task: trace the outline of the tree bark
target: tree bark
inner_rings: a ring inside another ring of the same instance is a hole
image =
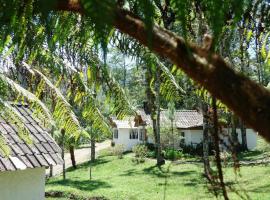
[[[96,145],[95,137],[91,136],[91,142],[90,140],[91,144],[91,162],[94,162],[95,160],[95,153],[96,155],[95,148],[95,143]]]
[[[161,155],[160,133],[160,111],[159,92],[159,86],[157,82],[155,71],[152,70],[151,67],[148,67],[146,73],[145,78],[146,76],[147,89],[146,87],[147,104],[146,108],[147,107],[146,111],[149,111],[151,116],[153,132],[155,144],[155,150],[157,162],[158,167],[159,166],[162,164],[163,160],[162,156]],[[155,95],[153,92],[150,85],[153,78],[155,79],[155,86],[154,91],[155,89]]]
[[[243,122],[241,121],[243,120],[240,120],[240,124],[241,134],[242,142],[241,147],[243,148],[240,148],[244,151],[247,151],[248,149],[247,145],[247,141],[246,128]]]
[[[218,120],[217,111],[216,98],[214,97],[212,98],[213,116],[213,125],[214,123],[213,131],[213,135],[215,146],[214,144],[215,151],[215,155],[216,165],[218,173],[219,180],[220,186],[221,187],[224,199],[225,200],[229,200],[227,193],[226,186],[224,182],[224,178],[223,176],[221,160],[220,155],[219,139],[218,126]]]
[[[62,139],[62,144],[61,148],[62,152],[61,150],[62,156],[61,154],[63,162],[62,168],[63,170],[63,180],[67,179],[66,178],[66,174],[65,163],[65,130],[63,129],[61,129]]]
[[[203,102],[202,103],[203,121],[203,155],[204,167],[204,171],[206,176],[210,176],[210,170],[209,153],[209,120],[207,104]]]
[[[237,123],[236,118],[236,117],[232,112],[231,117],[231,126],[232,130],[231,134],[233,150],[235,153],[239,152],[239,148],[240,146],[238,138],[238,134],[236,130]]]
[[[75,155],[75,149],[73,145],[70,145],[69,149],[70,153],[71,163],[72,161],[72,166],[75,170],[77,168],[76,164]]]
[[[148,38],[149,32],[142,20],[130,12],[116,7],[105,10],[104,12],[110,12],[113,19],[113,25],[122,32],[134,38],[139,42],[151,50],[159,55],[169,59],[177,66],[183,70],[187,75],[207,89],[211,94],[219,99],[238,115],[242,118],[245,123],[258,131],[266,139],[270,142],[270,106],[270,92],[258,84],[246,77],[236,72],[218,55],[214,53],[210,54],[208,50],[188,42],[171,32],[154,25],[153,28],[151,37],[154,42],[150,43]],[[76,12],[87,15],[87,11],[85,11],[78,0],[58,0],[51,9]]]
[[[49,168],[49,177],[52,177],[53,175],[53,165],[50,165]]]
[[[156,77],[155,89],[156,95],[156,105],[157,111],[156,109],[157,114],[156,123],[156,136],[157,154],[157,165],[160,166],[165,163],[162,155],[161,154],[161,149],[160,132],[160,70],[161,69],[157,68]]]
[[[171,121],[171,127],[172,141],[172,145],[174,150],[176,148],[175,143],[174,131],[174,127],[173,122],[174,122],[172,118]]]

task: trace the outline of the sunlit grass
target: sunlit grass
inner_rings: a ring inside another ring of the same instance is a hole
[[[209,193],[205,180],[202,176],[202,164],[190,164],[170,165],[169,161],[168,163],[160,169],[155,166],[155,160],[148,160],[144,163],[140,164],[133,163],[131,157],[127,155],[122,159],[112,156],[99,158],[92,168],[92,180],[89,179],[89,164],[82,165],[76,170],[67,172],[67,180],[63,181],[61,176],[49,180],[46,186],[46,191],[62,191],[66,193],[74,193],[80,196],[86,197],[97,196],[104,196],[112,200],[143,200],[158,199],[174,200],[183,199],[187,200],[206,199],[216,199],[213,195]],[[234,174],[233,168],[224,168],[225,179],[228,184],[243,195],[247,194],[252,199],[270,199],[270,168],[267,166],[258,166],[254,167],[242,167],[240,171],[240,176]],[[231,199],[239,199],[239,196],[232,192],[229,192]]]

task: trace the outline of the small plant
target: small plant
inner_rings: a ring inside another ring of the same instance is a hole
[[[115,145],[112,149],[113,155],[117,156],[119,159],[123,158],[124,148],[125,150],[124,145],[116,144],[118,145]]]
[[[164,155],[165,159],[174,160],[180,159],[180,158],[184,157],[184,155],[182,151],[177,150],[169,148],[165,149],[163,153],[164,153]]]
[[[114,147],[115,146],[115,142],[113,141],[111,141],[111,147]]]
[[[135,154],[135,160],[138,162],[136,163],[144,162],[148,152],[148,149],[146,145],[137,145],[133,147],[132,150]]]
[[[146,157],[151,158],[156,158],[156,154],[155,150],[148,150]]]

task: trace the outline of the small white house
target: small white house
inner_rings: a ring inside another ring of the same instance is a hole
[[[203,138],[203,115],[199,112],[196,110],[183,110],[179,111],[175,111],[175,125],[180,132],[182,137],[183,142],[187,145],[196,145],[202,142]],[[249,150],[251,150],[255,148],[257,143],[257,133],[252,129],[248,128],[246,129],[247,141],[247,146]],[[222,133],[220,136],[220,141],[221,139],[224,143],[228,145],[229,143],[229,135],[231,134],[231,130],[226,128],[223,128]],[[236,131],[238,135],[238,140],[241,145],[242,142],[241,131],[237,127]]]
[[[113,141],[117,144],[123,144],[126,150],[131,150],[134,145],[139,144],[145,142],[149,142],[151,143],[153,139],[147,137],[146,128],[152,125],[151,117],[142,110],[137,111],[138,116],[133,119],[125,120],[122,121],[118,120],[113,120],[115,129],[114,127]],[[173,125],[178,131],[181,138],[178,138],[178,143],[195,146],[202,142],[203,136],[203,115],[196,110],[179,110],[175,111]],[[253,129],[248,128],[246,129],[247,135],[247,143],[248,149],[252,150],[256,147],[257,139],[257,134]],[[170,127],[171,123],[170,119],[169,119],[167,110],[162,110],[160,114],[160,123],[161,127],[166,126]],[[228,137],[225,135],[219,137],[228,145]],[[238,137],[239,142],[242,143],[241,138],[241,133],[240,129],[237,129]],[[226,133],[230,133],[230,130],[224,128],[223,132]]]
[[[137,127],[135,124],[134,120],[130,119],[132,120],[113,120],[114,124],[113,135],[113,141],[115,144],[116,145],[124,145],[125,151],[133,150],[132,149],[132,147],[138,144],[140,144],[146,142],[146,131],[144,127],[144,126]]]
[[[28,106],[25,105],[11,104],[22,117],[24,120],[24,124],[30,132],[30,136],[32,140],[31,144],[27,143],[20,138],[16,127],[14,124],[10,124],[0,117],[0,137],[3,138],[6,145],[11,152],[6,156],[0,148],[0,200],[45,200],[45,168],[53,165],[62,164],[61,154],[61,150],[45,129],[32,117],[33,113]]]

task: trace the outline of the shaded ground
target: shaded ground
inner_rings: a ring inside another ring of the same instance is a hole
[[[76,162],[77,164],[81,164],[86,162],[89,161],[91,153],[90,152],[90,147],[82,147],[84,148],[77,149],[75,150],[75,154]],[[99,151],[109,147],[110,146],[110,142],[109,140],[101,143],[97,143],[96,146],[96,153],[97,155]],[[53,176],[58,175],[62,173],[62,165],[58,165],[53,167]],[[71,162],[70,155],[69,153],[65,153],[65,160],[66,168],[68,168],[72,166]],[[49,169],[46,170],[46,175],[49,175]]]
[[[184,164],[176,165],[168,163],[160,169],[155,166],[155,160],[148,160],[144,163],[140,164],[133,163],[130,155],[125,155],[123,159],[119,159],[113,156],[99,158],[92,166],[92,180],[89,179],[89,163],[85,163],[76,170],[70,170],[67,174],[67,180],[63,181],[61,177],[54,178],[48,181],[46,185],[46,191],[61,191],[67,194],[71,193],[81,197],[102,196],[112,200],[148,200],[152,199],[159,200],[163,199],[170,200],[183,199],[187,200],[216,199],[213,195],[208,192],[208,188],[202,175],[202,166],[200,163],[194,164]],[[270,167],[261,165],[252,167],[242,167],[240,172],[241,177],[235,175],[233,168],[229,167],[224,169],[225,179],[229,186],[241,193],[241,195],[248,195],[252,199],[262,200],[270,199]],[[241,199],[233,191],[229,192],[230,199]]]

